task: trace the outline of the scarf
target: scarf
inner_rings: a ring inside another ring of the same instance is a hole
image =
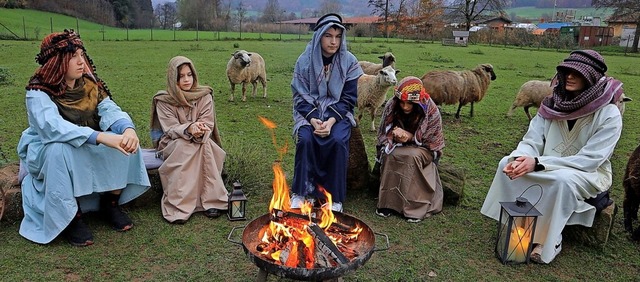
[[[409,124],[400,126],[405,130],[413,128],[417,128],[414,133],[417,144],[435,152],[439,152],[445,147],[442,129],[442,123],[439,111],[432,99],[428,98],[414,103],[419,106],[417,110],[422,111],[422,117],[419,119],[408,119],[414,120],[417,124]],[[401,99],[395,96],[387,102],[388,104],[382,114],[382,123],[378,132],[378,145],[386,145],[384,144],[394,145],[392,132],[394,126],[399,125],[399,117],[404,115],[398,104]],[[414,110],[410,115],[414,114],[416,111],[414,106]]]
[[[554,85],[552,95],[544,99],[538,112],[544,119],[559,120],[571,120],[586,116],[602,108],[613,101],[613,97],[616,92],[611,86],[607,87],[613,79],[605,76],[607,67],[602,56],[598,53],[592,50],[578,50],[570,53],[569,57],[556,67],[557,72],[552,82]],[[577,95],[572,95],[566,91],[566,76],[571,71],[579,73],[585,80],[587,88]]]
[[[99,87],[97,83],[87,76],[77,80],[77,85],[73,88],[68,88],[62,95],[54,96],[50,96],[53,102],[57,105],[60,115],[66,120],[79,126],[86,126],[98,131],[102,131],[99,126],[100,119],[97,107],[101,101],[109,96],[104,89]]]

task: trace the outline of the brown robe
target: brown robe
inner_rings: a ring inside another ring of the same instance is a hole
[[[396,147],[390,154],[382,154],[381,178],[378,203],[376,207],[393,209],[408,218],[421,219],[442,211],[443,193],[441,182],[436,165],[432,162],[433,158],[432,154],[423,147],[411,146]]]
[[[212,95],[205,95],[200,98],[190,101],[192,107],[177,106],[155,99],[154,101],[157,117],[164,132],[157,149],[161,152],[164,162],[159,169],[160,177],[164,191],[161,204],[162,213],[165,219],[170,222],[177,220],[186,220],[195,212],[203,211],[212,208],[227,210],[228,195],[221,176],[226,153],[214,139],[219,142],[215,117],[215,109]],[[200,138],[196,138],[186,133],[186,129],[191,123],[197,121],[205,122],[212,131]]]

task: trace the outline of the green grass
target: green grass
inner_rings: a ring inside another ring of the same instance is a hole
[[[446,206],[443,212],[418,224],[409,224],[396,217],[383,219],[374,215],[376,200],[360,191],[349,191],[345,205],[347,213],[357,216],[374,230],[389,235],[390,249],[374,253],[364,266],[344,278],[348,281],[501,280],[599,280],[606,276],[615,281],[637,280],[640,269],[640,247],[629,241],[621,225],[621,212],[617,217],[609,244],[603,250],[566,241],[561,254],[551,265],[502,266],[493,254],[495,222],[481,215],[479,210],[500,158],[511,151],[527,129],[528,121],[520,107],[510,120],[505,115],[520,85],[531,78],[550,78],[554,73],[554,67],[568,52],[544,51],[482,46],[467,48],[447,48],[437,44],[412,43],[356,43],[348,44],[358,59],[375,61],[382,52],[392,51],[398,60],[399,76],[419,76],[431,69],[466,69],[481,63],[493,63],[497,76],[484,100],[475,105],[475,117],[469,117],[469,106],[463,107],[461,120],[456,121],[453,115],[458,106],[451,105],[442,107],[446,145],[442,161],[466,170],[465,198],[459,206]],[[278,123],[276,134],[280,145],[288,141],[290,150],[284,157],[284,169],[290,182],[293,171],[293,148],[290,137],[292,124],[290,82],[294,63],[307,42],[241,41],[240,48],[261,53],[266,62],[268,75],[268,99],[248,97],[248,102],[228,102],[229,88],[225,75],[226,62],[234,50],[233,41],[181,42],[107,42],[87,40],[86,47],[97,66],[98,73],[106,81],[119,105],[130,113],[136,124],[144,147],[151,146],[148,134],[150,101],[153,94],[164,87],[166,63],[174,55],[183,55],[192,59],[199,73],[201,83],[214,86],[218,122],[232,175],[238,175],[250,194],[248,211],[251,220],[265,214],[271,194],[271,162],[277,159],[268,131],[256,120],[259,114]],[[130,232],[118,233],[111,230],[102,222],[90,216],[89,224],[95,233],[96,245],[85,248],[76,248],[59,239],[46,246],[31,243],[18,234],[19,222],[0,221],[0,237],[3,241],[0,253],[0,273],[5,281],[106,280],[186,280],[247,281],[256,279],[257,268],[248,260],[241,247],[225,240],[232,228],[244,224],[223,219],[209,220],[198,213],[184,226],[169,225],[161,217],[158,192],[144,195],[148,199],[127,207],[137,226]],[[0,41],[0,67],[7,70],[12,78],[10,84],[0,84],[0,149],[5,162],[15,162],[17,158],[15,150],[21,131],[27,126],[24,104],[24,86],[37,66],[33,59],[38,50],[39,41]],[[636,100],[627,105],[622,137],[612,158],[614,173],[613,197],[620,206],[623,197],[621,179],[628,156],[638,144],[640,126],[637,117],[640,106],[634,94],[640,91],[640,74],[632,68],[640,63],[640,58],[606,54],[609,74],[623,81],[627,95]],[[374,134],[362,127],[370,163],[374,155]],[[430,271],[436,274],[435,279],[429,276]],[[256,174],[248,180],[247,174]],[[235,232],[236,241],[241,232]]]

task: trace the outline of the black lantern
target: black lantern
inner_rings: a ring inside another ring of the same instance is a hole
[[[233,184],[233,189],[230,194],[228,198],[228,219],[231,221],[246,220],[246,205],[247,199],[242,189],[241,185],[237,180]]]
[[[529,262],[534,239],[534,235],[538,217],[542,215],[525,197],[518,197],[515,202],[500,202],[501,208],[500,218],[497,225],[498,235],[495,248],[497,256],[501,260],[503,264],[515,264]]]

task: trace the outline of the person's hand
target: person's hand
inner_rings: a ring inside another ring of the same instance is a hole
[[[392,129],[392,134],[395,141],[401,143],[405,143],[412,139],[413,138],[413,134],[403,129],[398,127],[394,127],[393,131]]]
[[[335,123],[336,119],[332,117],[327,120],[328,121],[321,122],[320,126],[314,131],[314,134],[324,138],[330,135],[332,127]]]
[[[96,140],[98,144],[102,144],[109,147],[119,150],[121,152],[126,155],[127,155],[131,154],[121,146],[121,145],[123,141],[123,135],[113,134],[103,132],[99,132],[97,137]]]
[[[504,173],[512,180],[522,176],[534,170],[535,166],[535,160],[533,157],[525,156],[520,156],[513,161],[507,164],[503,170]]]
[[[203,122],[194,122],[188,127],[187,132],[193,136],[197,138],[201,138],[205,133],[205,132],[209,130],[208,126]]]
[[[139,139],[134,129],[132,128],[128,128],[123,132],[122,137],[122,139],[120,145],[120,147],[129,153],[135,153],[137,150],[139,146]]]
[[[320,120],[316,118],[311,118],[310,121],[310,123],[313,127],[315,131],[319,130],[324,129],[323,121]]]

